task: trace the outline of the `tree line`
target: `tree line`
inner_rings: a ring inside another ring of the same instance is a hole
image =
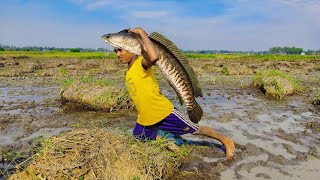
[[[10,51],[54,51],[71,52],[106,52],[113,51],[106,48],[81,48],[75,47],[77,48],[64,48],[48,47],[30,46],[20,47],[4,45],[0,44],[0,51],[5,51],[3,50]]]
[[[320,49],[318,50],[310,50],[304,51],[303,48],[291,47],[273,47],[269,49],[269,53],[272,54],[300,54],[304,53],[308,55],[319,54],[320,54]]]
[[[304,51],[303,48],[291,47],[273,47],[266,51],[241,51],[219,50],[181,50],[182,52],[190,54],[299,54],[304,53],[307,55],[313,55],[320,54],[320,49],[318,50],[310,50]],[[46,47],[32,46],[20,47],[4,45],[0,44],[0,51],[52,51],[73,52],[112,52],[113,50],[114,49],[100,48],[66,48]]]

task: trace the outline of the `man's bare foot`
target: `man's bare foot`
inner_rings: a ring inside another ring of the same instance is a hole
[[[199,135],[204,135],[215,139],[221,142],[225,147],[226,151],[226,155],[227,159],[232,160],[236,159],[235,149],[234,142],[233,140],[215,131],[214,129],[207,126],[199,126],[198,130],[192,134]]]
[[[234,141],[231,139],[226,137],[224,138],[222,143],[224,144],[226,151],[226,156],[228,160],[235,160],[236,158],[235,150]]]

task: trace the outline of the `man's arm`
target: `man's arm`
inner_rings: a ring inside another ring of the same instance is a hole
[[[149,38],[147,34],[142,28],[138,27],[132,29],[130,29],[129,32],[140,35],[141,38],[142,52],[141,52],[143,57],[142,64],[145,70],[146,69],[147,69],[155,63],[159,58],[158,54],[153,44]]]

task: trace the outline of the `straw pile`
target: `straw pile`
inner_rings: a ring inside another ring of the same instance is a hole
[[[232,63],[226,66],[222,69],[222,73],[228,75],[251,75],[253,74],[253,70],[250,68],[244,65],[242,65],[239,63]]]
[[[300,91],[300,86],[299,86],[297,81],[287,74],[284,74],[283,72],[275,70],[271,70],[269,71],[265,71],[263,72],[259,71],[253,79],[253,86],[257,87],[263,92],[267,95],[278,99],[282,99],[284,97],[288,95],[290,95],[297,91]]]
[[[134,107],[134,106],[127,93],[125,89],[119,87],[112,84],[98,83],[102,81],[92,80],[89,81],[81,79],[79,80],[73,80],[65,87],[64,87],[60,94],[63,102],[69,102],[73,103],[94,109],[99,110],[109,111],[113,111],[121,109],[129,109]]]
[[[125,135],[114,134],[101,130],[78,129],[58,136],[52,137],[43,142],[43,148],[34,158],[25,169],[11,176],[9,179],[99,179],[165,179],[170,177],[175,171],[180,164],[181,156],[178,151],[175,152],[168,150],[168,144],[163,141],[154,141],[146,143],[139,142],[131,136]]]

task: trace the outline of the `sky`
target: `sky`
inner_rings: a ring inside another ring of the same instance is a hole
[[[174,42],[182,50],[216,50],[263,51],[276,46],[302,47],[305,51],[309,49],[316,50],[320,49],[320,0],[190,0],[85,0],[0,0],[0,44],[6,45],[25,46],[35,46],[96,48],[102,47],[111,49],[112,47],[102,41],[100,37],[105,34],[119,31],[126,28],[141,27],[148,33],[156,31],[164,35]]]

